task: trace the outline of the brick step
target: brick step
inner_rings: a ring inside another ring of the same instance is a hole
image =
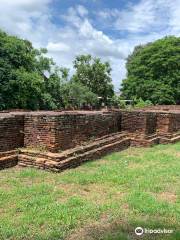
[[[74,167],[79,165],[83,162],[97,159],[105,155],[114,151],[118,151],[123,150],[129,147],[130,145],[130,141],[129,139],[125,139],[114,143],[103,146],[96,149],[91,150],[82,154],[80,154],[75,157],[71,157],[64,160],[58,163],[56,163],[55,167],[58,169],[63,170],[67,168]],[[46,161],[45,166],[49,163],[47,162]]]
[[[122,132],[118,132],[105,135],[101,137],[95,138],[93,141],[95,140],[96,141],[102,140],[107,138],[116,136],[124,134],[127,135],[127,132],[123,131],[124,132],[120,131]]]
[[[160,137],[159,143],[162,144],[166,144],[170,143],[170,138],[162,137]]]
[[[157,136],[155,137],[147,140],[151,143],[154,144],[159,144],[159,137]]]
[[[16,150],[10,150],[12,151],[0,152],[0,158],[13,155],[18,154],[18,151]]]
[[[176,132],[169,134],[164,133],[166,134],[159,134],[159,137],[164,138],[171,139],[179,136],[180,134],[179,130],[178,132]]]
[[[175,133],[173,133],[173,137],[178,137],[180,135],[180,131],[179,131]]]
[[[158,137],[156,133],[155,134],[149,135],[148,135],[144,138],[148,140],[156,139]]]
[[[68,168],[70,168],[75,167],[79,165],[83,162],[96,159],[101,157],[111,152],[116,151],[124,150],[130,146],[130,139],[128,138],[123,139],[125,140],[119,140],[110,144],[105,145],[100,147],[99,146],[95,149],[90,150],[86,152],[84,152],[75,156],[68,157],[65,159],[59,162],[50,160],[43,158],[29,156],[24,154],[20,154],[19,157],[19,164],[20,166],[29,167],[35,167],[48,170],[54,171],[56,172],[64,170]]]
[[[41,164],[39,165],[46,163],[44,162],[49,161],[45,158],[39,157],[40,156],[35,157],[24,154],[19,154],[18,159],[19,164],[21,162],[26,162],[26,163],[30,162],[34,163],[32,162],[36,162],[36,164]]]
[[[69,150],[66,150],[61,153],[43,153],[36,151],[24,149],[20,150],[20,153],[23,154],[34,157],[38,156],[43,158],[59,162],[67,158],[75,155],[80,154],[87,151],[95,149],[98,147],[100,147],[106,145],[110,143],[113,143],[122,139],[126,137],[126,134],[124,133],[121,133],[117,134],[113,134],[113,137],[111,134],[109,137],[107,136],[104,138],[99,140],[99,139],[94,140],[94,142],[89,144],[76,147]]]
[[[16,165],[17,165],[18,161],[18,157],[17,154],[13,154],[15,155],[10,155],[2,157],[0,157],[0,170],[3,169],[10,167],[12,167]]]
[[[55,162],[56,166],[60,166],[64,164],[70,160],[70,159],[74,159],[84,156],[88,155],[89,157],[89,153],[90,155],[91,153],[93,158],[95,153],[97,154],[100,150],[100,152],[104,149],[108,149],[112,147],[113,145],[113,147],[121,145],[124,141],[126,142],[128,140],[130,145],[130,140],[128,139],[126,139],[124,140],[117,141],[113,143],[109,144],[99,147],[98,147],[95,149],[87,150],[89,151],[78,154],[75,156],[70,156],[67,158],[59,162]]]
[[[148,147],[152,146],[156,144],[160,144],[159,143],[160,138],[156,136],[157,137],[154,137],[150,139],[151,138],[147,139],[134,139],[136,138],[131,139],[131,146],[142,147]]]
[[[176,136],[172,135],[174,136],[170,138],[168,137],[169,138],[165,137],[160,137],[160,139],[159,143],[163,144],[170,143],[174,143],[180,141],[180,134],[178,135],[174,135]]]
[[[172,143],[175,143],[179,141],[180,141],[180,135],[177,136],[170,139],[171,144]]]

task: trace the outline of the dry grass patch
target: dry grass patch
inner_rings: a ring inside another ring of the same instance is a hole
[[[177,199],[177,195],[175,193],[167,192],[163,192],[159,193],[156,193],[155,195],[157,199],[161,201],[165,201],[171,203],[175,203]]]

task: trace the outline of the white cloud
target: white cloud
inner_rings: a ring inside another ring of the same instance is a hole
[[[67,44],[59,42],[57,43],[49,42],[47,46],[48,51],[55,52],[67,52],[71,49],[70,48]]]
[[[12,34],[14,34],[26,38],[30,39],[34,43],[39,46],[42,44],[45,33],[48,36],[50,29],[54,28],[50,21],[50,17],[48,11],[48,5],[52,0],[0,0],[0,28]]]
[[[29,11],[40,9],[38,10],[42,9],[43,5],[48,3],[51,1],[49,0],[21,0],[1,0],[0,3],[3,5],[5,5],[9,7],[7,8],[12,7],[17,9],[18,8],[25,10],[31,10]]]
[[[84,6],[80,5],[78,5],[77,8],[77,10],[80,16],[83,17],[88,15],[88,11]]]
[[[116,29],[121,30],[127,30],[133,32],[140,32],[147,31],[156,21],[156,15],[154,9],[154,5],[153,5],[151,0],[142,1],[138,4],[133,6],[126,10],[119,12],[119,16],[118,16],[116,21],[115,24]]]
[[[168,33],[170,32],[175,33],[179,33],[180,27],[180,0],[142,0],[135,5],[130,4],[125,8],[120,10],[118,9],[105,9],[99,12],[98,15],[103,21],[107,21],[104,23],[111,23],[111,27],[115,30],[126,31],[130,33],[137,34],[145,33],[147,34],[153,32],[165,31]]]

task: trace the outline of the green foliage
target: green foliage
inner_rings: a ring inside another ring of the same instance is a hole
[[[45,57],[44,55],[48,51],[45,49],[39,49],[41,50],[34,49],[32,45],[29,41],[20,39],[14,36],[10,36],[5,33],[0,31],[0,109],[16,108],[33,109],[31,110],[44,109],[54,109],[59,107],[60,85],[61,82],[65,76],[62,69],[58,70],[54,63],[52,59]],[[59,72],[63,73],[60,76]],[[47,73],[48,79],[46,76]]]
[[[150,100],[154,104],[174,104],[180,102],[180,38],[176,37],[170,36],[145,45],[139,46],[135,48],[133,53],[128,57],[127,62],[127,78],[123,82],[122,89],[123,96],[127,99],[141,99],[145,101]]]
[[[6,104],[7,108],[14,108],[12,107],[19,108],[23,108],[38,109],[40,104],[40,101],[42,97],[42,88],[44,83],[44,79],[36,72],[31,73],[27,72],[24,68],[22,68],[13,71],[14,78],[9,80],[7,86],[6,91],[4,91],[8,94],[4,97],[6,100]]]
[[[77,57],[74,63],[74,65],[76,72],[70,81],[69,78],[69,69],[57,67],[51,58],[46,57],[47,49],[35,49],[30,42],[14,36],[10,36],[0,30],[0,110],[7,109],[19,108],[35,110],[42,109],[57,109],[73,107],[74,108],[80,108],[81,106],[89,104],[94,105],[98,105],[98,96],[102,97],[102,101],[107,103],[109,98],[113,96],[113,90],[112,81],[110,75],[111,69],[109,63],[102,63],[99,58],[92,58],[90,55]]]
[[[85,86],[92,92],[100,97],[102,97],[102,101],[107,104],[108,103],[108,99],[111,98],[114,94],[111,76],[111,68],[109,63],[108,62],[102,63],[100,59],[98,58],[94,58],[90,55],[79,55],[81,56],[77,56],[74,62],[74,67],[76,71],[73,77],[73,80],[81,83]]]
[[[149,100],[144,101],[141,97],[140,99],[136,100],[135,101],[135,107],[139,108],[151,106],[153,105],[151,101]]]
[[[111,100],[111,105],[117,108],[123,109],[127,108],[127,106],[125,102],[124,100],[123,102],[123,98],[122,100],[121,96],[114,95]]]
[[[85,86],[81,83],[80,82],[76,82],[73,80],[71,80],[64,85],[63,90],[63,97],[64,95],[63,102],[63,106],[66,108],[77,108],[77,109],[81,108],[81,107],[89,104],[92,105],[97,105],[98,103],[98,99],[97,95],[92,92]]]

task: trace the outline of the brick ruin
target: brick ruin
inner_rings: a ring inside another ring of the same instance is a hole
[[[0,112],[0,169],[17,165],[33,167],[55,171],[59,171],[76,166],[87,160],[92,160],[114,151],[119,151],[131,146],[149,146],[160,143],[172,143],[180,140],[180,106],[156,106],[139,110],[127,111],[113,110],[115,111],[91,111],[56,112],[50,111],[46,112],[42,111],[36,112]]]
[[[98,112],[48,112],[30,113],[24,117],[24,147],[30,146],[34,147],[38,145],[44,147],[53,152],[55,152],[59,150],[63,150],[75,147],[81,143],[90,140],[90,139],[100,137],[112,133],[120,131],[120,121],[121,117],[120,113],[113,113],[109,112],[105,113],[96,111]]]

